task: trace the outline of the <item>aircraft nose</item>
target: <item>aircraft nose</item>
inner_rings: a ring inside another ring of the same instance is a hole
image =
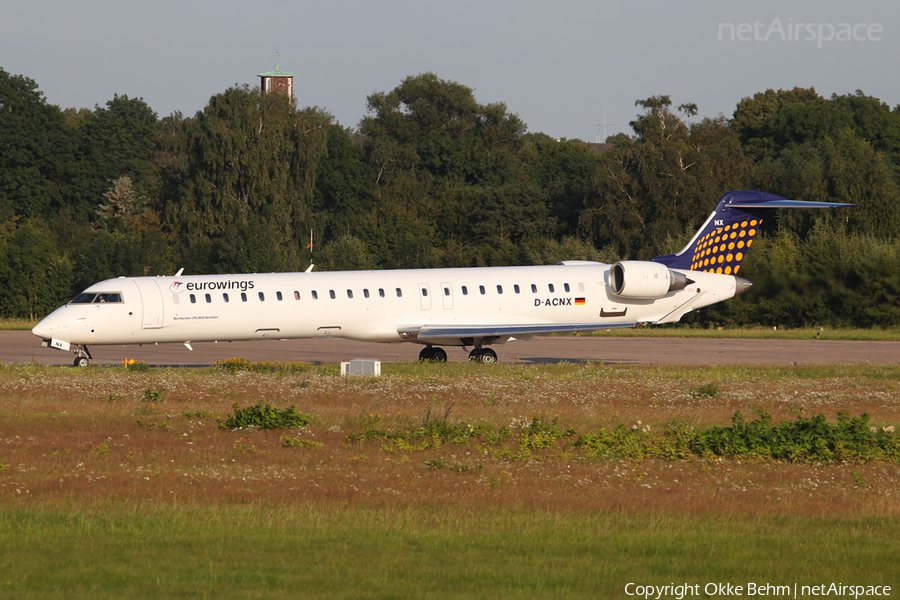
[[[753,283],[745,278],[735,276],[735,296],[742,294],[748,291],[752,287]]]
[[[43,339],[49,339],[53,337],[53,329],[52,320],[48,317],[40,321],[32,330],[32,334]]]

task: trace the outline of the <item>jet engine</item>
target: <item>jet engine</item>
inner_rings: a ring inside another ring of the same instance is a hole
[[[614,295],[625,298],[640,299],[656,299],[664,297],[667,293],[683,289],[693,281],[681,273],[673,271],[659,263],[647,261],[620,261],[612,266],[609,271],[608,282],[609,288]]]

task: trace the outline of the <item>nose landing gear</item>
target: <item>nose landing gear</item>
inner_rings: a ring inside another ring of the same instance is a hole
[[[85,368],[89,366],[92,359],[92,357],[87,347],[83,345],[72,345],[72,351],[77,355],[73,363],[75,367],[81,368]]]

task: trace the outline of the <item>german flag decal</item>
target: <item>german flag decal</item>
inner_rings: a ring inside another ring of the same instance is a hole
[[[581,297],[583,298],[575,298],[575,305],[585,305],[585,298]]]

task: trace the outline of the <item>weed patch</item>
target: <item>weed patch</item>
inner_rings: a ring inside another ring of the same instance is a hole
[[[261,429],[261,430],[294,428],[308,426],[312,421],[311,414],[298,412],[294,405],[284,409],[277,409],[267,404],[263,405],[259,403],[254,406],[240,408],[236,402],[233,406],[235,412],[221,423],[222,428],[233,429]]]

